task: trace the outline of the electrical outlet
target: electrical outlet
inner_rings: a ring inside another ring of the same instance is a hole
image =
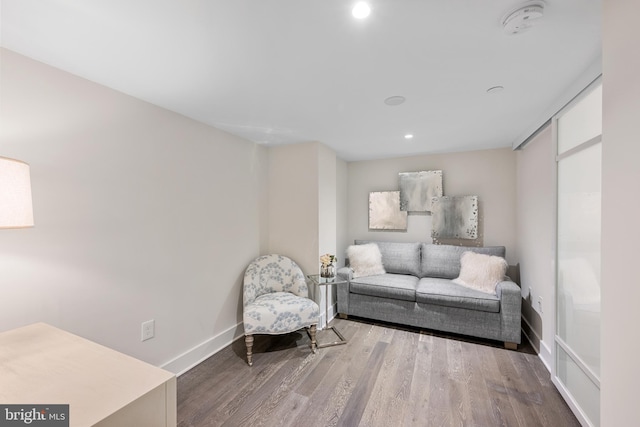
[[[152,320],[146,321],[142,323],[142,328],[141,341],[145,341],[150,339],[154,337],[155,322],[152,318]]]
[[[540,313],[543,313],[543,300],[541,296],[539,296],[538,299],[538,308]]]

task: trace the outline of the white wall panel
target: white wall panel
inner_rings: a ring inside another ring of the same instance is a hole
[[[0,230],[0,331],[40,321],[51,324],[159,366],[216,336],[234,330],[242,319],[241,288],[245,266],[266,247],[266,149],[255,144],[139,100],[2,49],[1,67],[0,154],[30,163],[36,227],[26,230]],[[141,343],[141,322],[155,318],[155,338]]]

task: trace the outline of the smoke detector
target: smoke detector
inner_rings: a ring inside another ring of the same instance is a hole
[[[502,21],[503,28],[506,33],[511,35],[520,33],[531,27],[536,19],[538,19],[543,16],[544,3],[540,2],[529,2],[506,14]]]

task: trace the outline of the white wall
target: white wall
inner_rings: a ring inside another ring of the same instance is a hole
[[[555,165],[551,126],[549,126],[517,153],[517,230],[521,285],[524,298],[522,310],[525,321],[523,329],[551,372],[554,361],[551,354],[554,345],[555,325],[554,317],[555,291],[554,257],[555,251],[555,201]],[[542,296],[542,309],[537,302]]]
[[[317,143],[305,143],[270,147],[268,151],[269,164],[268,168],[269,202],[269,242],[268,249],[270,253],[277,253],[291,258],[301,267],[305,274],[317,273],[319,269],[319,225],[318,150]]]
[[[640,364],[638,358],[640,343],[635,332],[640,322],[640,281],[634,267],[638,261],[640,236],[640,227],[636,226],[640,209],[638,186],[640,182],[640,120],[640,57],[637,53],[637,42],[640,38],[640,29],[635,22],[640,14],[640,3],[626,0],[603,1],[603,136],[602,205],[602,267],[601,426],[619,426],[630,425],[637,418],[638,386],[640,382]]]
[[[319,215],[318,220],[318,225],[319,240],[317,266],[314,272],[319,272],[319,256],[327,253],[336,255],[337,239],[337,161],[335,152],[323,144],[317,144],[318,152],[318,188],[319,202],[318,211]],[[325,321],[333,316],[333,311],[335,296],[332,292],[334,287],[328,286],[322,288],[322,295],[318,299],[320,305],[321,319],[321,325],[324,325]]]
[[[298,263],[305,274],[319,274],[320,255],[327,253],[337,254],[338,226],[344,227],[344,215],[338,211],[338,181],[343,187],[346,176],[342,173],[344,162],[337,159],[335,152],[323,144],[315,142],[301,144],[277,146],[269,148],[269,252],[281,254],[289,257]],[[328,287],[323,287],[318,294],[312,287],[310,296],[321,306],[321,323],[325,322],[326,310],[325,291]],[[329,316],[332,316],[331,301],[335,298],[329,293],[330,302]],[[341,173],[337,176],[339,164]]]
[[[338,256],[338,266],[344,266],[345,257],[339,254],[345,254],[347,248],[350,244],[348,233],[348,205],[349,201],[348,196],[348,162],[337,158],[336,167],[336,195],[337,223],[336,232],[337,236],[336,245],[336,253]]]
[[[347,210],[348,202],[348,169],[347,162],[341,159],[336,159],[336,249],[335,253],[338,259],[337,267],[345,266],[345,259],[344,255],[349,244],[348,235],[348,214]],[[337,313],[337,296],[334,294],[331,301],[333,310],[330,314],[330,318]],[[335,286],[332,291],[335,293]]]
[[[0,155],[17,158],[30,164],[36,227],[29,229],[0,231],[0,331],[7,330],[41,320],[160,366],[184,353],[193,350],[168,366],[177,372],[241,333],[241,283],[247,263],[266,249],[266,150],[252,143],[104,87],[2,49],[1,68]],[[141,322],[155,318],[156,338],[141,343]]]
[[[378,191],[398,191],[398,173],[433,170],[442,170],[444,195],[454,196],[471,195],[479,196],[480,212],[481,216],[479,229],[483,246],[502,245],[507,248],[507,259],[511,265],[517,261],[516,243],[516,154],[509,148],[445,154],[428,155],[348,163],[348,231],[350,244],[356,239],[363,239],[393,241],[414,241],[431,242],[431,219],[430,215],[412,214],[408,216],[408,228],[406,232],[384,231],[368,231],[368,202],[369,192]]]
[[[336,155],[334,151],[322,144],[317,144],[318,152],[318,195],[319,199],[318,210],[318,222],[319,244],[318,251],[319,255],[327,253],[336,254],[337,220],[337,170]],[[317,266],[313,273],[318,272],[319,264],[319,258],[316,262]]]

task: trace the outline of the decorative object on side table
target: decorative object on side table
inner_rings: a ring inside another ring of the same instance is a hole
[[[321,264],[320,275],[323,278],[335,278],[335,262],[337,262],[337,259],[335,255],[326,253],[320,257]]]

